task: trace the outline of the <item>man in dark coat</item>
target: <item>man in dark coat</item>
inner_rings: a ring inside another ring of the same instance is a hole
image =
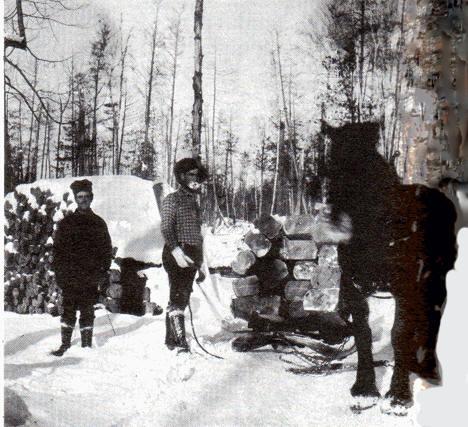
[[[165,344],[171,350],[177,347],[179,351],[189,351],[185,335],[185,323],[184,312],[189,302],[193,281],[198,269],[200,277],[196,280],[202,281],[201,265],[203,260],[203,239],[201,233],[201,214],[197,199],[203,181],[209,176],[206,170],[197,159],[186,158],[177,162],[174,168],[174,173],[180,188],[175,192],[170,194],[164,199],[162,207],[162,220],[161,229],[165,242],[162,259],[164,267],[168,275],[170,289],[169,302],[166,315],[166,337]]]
[[[87,179],[74,181],[71,186],[78,207],[75,212],[67,216],[59,222],[54,240],[54,259],[52,267],[55,272],[58,286],[62,289],[63,303],[63,313],[61,317],[61,331],[62,345],[55,351],[51,353],[56,356],[62,356],[66,350],[70,347],[72,334],[76,321],[76,312],[80,310],[80,317],[79,321],[82,347],[92,347],[92,342],[94,315],[94,305],[98,300],[98,288],[99,282],[105,275],[110,266],[112,259],[112,250],[111,239],[105,222],[91,210],[90,206],[93,199],[92,183]]]

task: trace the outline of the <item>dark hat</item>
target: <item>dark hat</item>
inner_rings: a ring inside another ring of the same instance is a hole
[[[198,177],[200,181],[205,181],[209,176],[207,169],[202,165],[199,158],[183,158],[176,163],[174,167],[174,173],[178,181],[180,177],[180,174],[185,173],[189,171],[194,169],[198,169],[199,173],[198,172]]]
[[[82,180],[77,180],[73,182],[70,186],[70,187],[75,195],[80,192],[84,191],[87,192],[92,193],[92,182],[86,179]]]

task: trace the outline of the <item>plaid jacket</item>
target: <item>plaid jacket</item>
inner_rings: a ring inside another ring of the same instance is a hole
[[[203,245],[203,239],[201,233],[201,215],[200,208],[197,202],[196,196],[183,188],[181,188],[175,192],[168,195],[164,200],[162,206],[162,216],[161,231],[167,245],[171,251],[176,247],[184,243],[200,247]]]

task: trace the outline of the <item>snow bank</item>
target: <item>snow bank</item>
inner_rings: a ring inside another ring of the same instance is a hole
[[[94,199],[92,205],[94,212],[103,218],[107,223],[112,240],[112,244],[118,248],[117,257],[132,257],[140,261],[160,263],[163,244],[163,240],[160,230],[160,215],[152,188],[153,182],[132,176],[89,176],[85,177],[71,177],[49,180],[40,180],[30,184],[22,184],[17,187],[17,191],[26,195],[33,206],[37,203],[31,193],[31,188],[38,187],[44,191],[48,189],[52,192],[54,201],[61,201],[64,193],[70,192],[70,199],[74,199],[69,185],[76,179],[89,179],[93,184]],[[17,205],[12,192],[5,197],[13,206]],[[69,208],[76,208],[74,202]]]

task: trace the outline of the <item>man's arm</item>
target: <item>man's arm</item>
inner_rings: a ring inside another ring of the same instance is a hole
[[[55,273],[57,278],[57,283],[61,283],[60,282],[66,272],[66,264],[68,248],[67,247],[66,229],[66,225],[62,219],[57,225],[57,229],[55,233],[53,247],[53,261],[51,267]]]
[[[103,224],[102,228],[103,232],[103,269],[104,271],[108,271],[112,262],[113,255],[113,251],[111,239],[110,234],[109,234],[107,225],[103,219]]]
[[[175,249],[179,244],[177,240],[176,229],[176,213],[177,207],[175,197],[171,194],[164,199],[162,206],[161,219],[161,231],[167,245],[171,251]]]
[[[186,255],[184,253],[178,242],[176,230],[177,212],[178,207],[173,193],[169,195],[164,199],[162,208],[161,229],[162,234],[165,240],[166,245],[168,246],[177,264],[182,268],[186,268],[194,264],[192,259]]]

